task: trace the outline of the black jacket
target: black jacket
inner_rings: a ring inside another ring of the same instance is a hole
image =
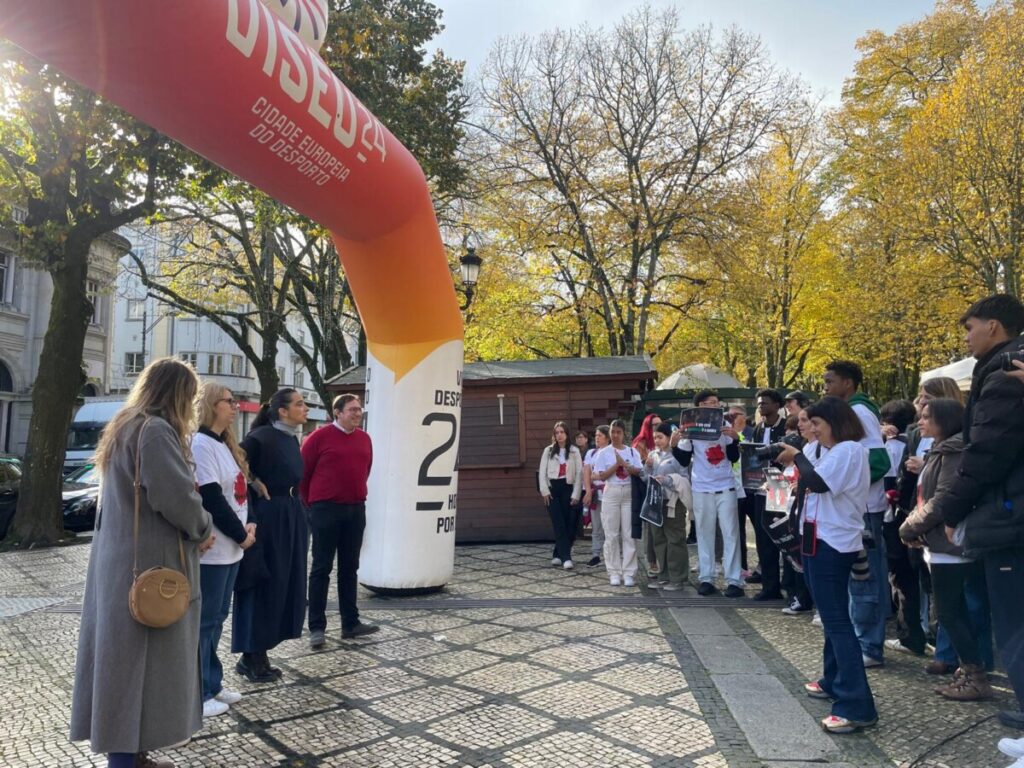
[[[966,519],[965,550],[970,554],[1009,547],[1024,546],[1024,384],[1000,370],[1000,352],[1024,349],[1024,337],[1019,336],[978,359],[965,412],[964,440],[965,447],[960,468],[948,492],[933,501],[946,526],[954,527]]]
[[[785,427],[786,419],[780,412],[778,423],[770,429],[770,443],[775,443],[780,442],[785,435],[786,430]],[[765,422],[762,421],[754,427],[752,438],[752,442],[759,444],[763,443],[766,429],[769,429]]]

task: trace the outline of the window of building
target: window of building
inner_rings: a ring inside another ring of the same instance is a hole
[[[88,301],[91,303],[93,310],[90,323],[94,325],[100,325],[102,320],[102,315],[101,296],[98,282],[94,280],[88,280],[86,284],[86,292]]]
[[[198,366],[198,352],[181,352],[179,356],[181,360],[189,365],[195,370]]]
[[[297,388],[301,388],[305,387],[305,369],[301,361],[297,360],[293,362],[293,387]]]
[[[208,357],[208,367],[207,374],[222,374],[224,371],[224,354],[210,354]]]
[[[231,355],[230,362],[230,373],[234,376],[242,376],[244,368],[244,358],[240,355]]]
[[[145,354],[142,352],[129,352],[125,354],[125,375],[136,375],[140,373],[145,366]]]
[[[285,366],[277,366],[278,381],[280,386],[284,386],[285,382]]]
[[[128,298],[127,301],[127,320],[142,320],[145,314],[145,299]]]
[[[0,303],[12,303],[13,299],[14,267],[15,257],[8,253],[0,251]]]

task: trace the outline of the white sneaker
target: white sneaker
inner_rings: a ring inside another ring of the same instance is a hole
[[[566,560],[562,565],[565,570],[571,570],[574,568],[574,564],[572,560]]]
[[[865,669],[878,667],[882,667],[885,663],[881,660],[875,659],[872,657],[866,655],[862,655],[863,663]]]
[[[1002,738],[998,743],[998,749],[1004,754],[1010,757],[1020,759],[1024,758],[1024,738],[1015,739],[1007,738]]]
[[[551,561],[551,565],[558,566],[562,564],[562,561],[557,557],[553,557]]]
[[[1018,759],[1013,763],[1007,768],[1024,768],[1024,757]]]
[[[203,718],[215,717],[226,713],[229,709],[229,705],[214,698],[204,701],[203,706]]]
[[[609,576],[609,581],[611,586],[621,586],[621,580],[619,576],[614,574]]]
[[[243,697],[241,693],[227,689],[222,689],[214,698],[218,701],[228,705],[233,705],[241,701]]]
[[[634,577],[630,576],[625,576],[623,579],[623,584],[627,587],[631,587],[635,585]]]
[[[823,624],[819,612],[815,611],[812,621],[812,625],[823,629]]]

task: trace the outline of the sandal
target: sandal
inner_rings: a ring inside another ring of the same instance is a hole
[[[878,721],[877,717],[870,721],[856,721],[832,715],[821,720],[821,724],[824,730],[830,733],[837,734],[848,734],[856,732],[864,728],[874,726]]]
[[[804,688],[805,692],[809,697],[817,699],[828,699],[833,698],[820,685],[817,681],[813,682],[804,683]]]

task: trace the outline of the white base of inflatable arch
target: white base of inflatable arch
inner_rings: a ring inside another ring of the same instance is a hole
[[[463,342],[454,341],[443,344],[397,382],[392,371],[368,352],[366,392],[367,429],[373,442],[374,458],[368,485],[367,521],[360,561],[359,582],[372,590],[391,593],[431,591],[442,588],[453,574],[458,475],[456,468],[458,452],[462,388]]]

